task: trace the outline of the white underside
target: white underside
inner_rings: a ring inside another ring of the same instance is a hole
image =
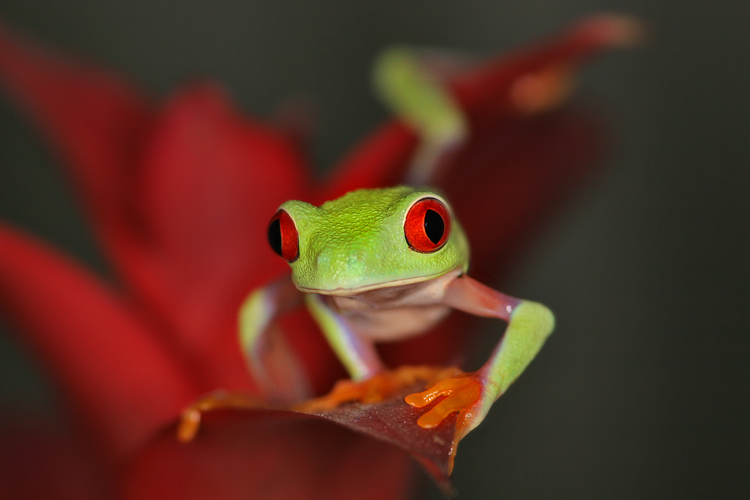
[[[463,273],[459,267],[438,277],[415,282],[394,284],[387,283],[364,290],[360,289],[344,294],[340,289],[334,294],[324,294],[325,300],[329,306],[341,314],[348,324],[362,337],[375,341],[384,341],[401,340],[422,333],[444,318],[451,309],[442,303],[446,288],[450,282]]]

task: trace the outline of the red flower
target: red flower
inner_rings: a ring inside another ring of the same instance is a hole
[[[237,345],[235,319],[240,302],[248,292],[285,271],[285,265],[267,247],[263,235],[268,220],[280,203],[291,198],[320,202],[356,188],[399,184],[417,140],[401,122],[388,123],[369,136],[322,182],[315,181],[294,137],[235,112],[220,89],[211,84],[190,85],[159,107],[108,72],[48,53],[3,33],[0,37],[0,79],[47,137],[72,176],[95,231],[124,287],[114,289],[65,257],[11,227],[0,226],[0,308],[65,395],[82,430],[72,437],[44,439],[37,435],[15,436],[0,447],[0,497],[28,488],[45,496],[82,498],[100,494],[139,498],[400,498],[409,475],[405,455],[392,446],[331,423],[288,412],[233,412],[213,418],[199,439],[187,446],[176,442],[173,427],[183,408],[197,397],[218,388],[254,392],[254,386]],[[493,276],[507,268],[529,229],[584,177],[600,155],[600,123],[582,107],[562,104],[567,83],[579,64],[602,49],[630,40],[632,25],[620,18],[602,17],[583,22],[551,41],[490,62],[452,81],[452,89],[471,120],[470,139],[452,160],[438,186],[446,192],[472,243],[474,277]],[[318,393],[344,374],[309,318],[301,311],[283,320]],[[434,333],[384,349],[390,364],[440,362],[456,351],[459,318],[453,317]],[[25,483],[27,464],[19,456],[35,451],[33,481]],[[60,461],[82,465],[60,475]]]

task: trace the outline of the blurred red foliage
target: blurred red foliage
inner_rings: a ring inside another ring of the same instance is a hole
[[[245,294],[285,271],[285,264],[268,249],[263,236],[267,222],[280,203],[291,198],[319,203],[356,188],[394,185],[400,183],[418,138],[397,120],[383,125],[363,141],[324,180],[315,180],[295,137],[262,122],[238,114],[218,86],[201,82],[181,90],[158,106],[111,72],[37,47],[4,31],[0,32],[0,82],[50,142],[75,185],[96,234],[122,283],[115,289],[66,257],[8,225],[0,226],[0,309],[63,393],[78,427],[75,435],[37,431],[30,421],[0,436],[0,496],[10,498],[327,498],[401,498],[410,474],[406,455],[392,446],[334,424],[289,412],[232,412],[210,419],[199,439],[187,446],[176,442],[172,431],[183,407],[214,388],[255,392],[236,341],[235,314]],[[625,19],[602,16],[580,23],[556,38],[489,62],[451,82],[452,89],[471,120],[470,139],[449,164],[438,186],[447,194],[472,243],[473,277],[496,276],[507,268],[527,235],[590,171],[602,154],[601,122],[582,107],[555,101],[529,108],[529,88],[555,72],[568,77],[591,55],[628,40],[630,26]],[[306,313],[292,314],[283,322],[318,392],[326,391],[343,372]],[[457,315],[426,336],[384,348],[389,363],[438,363],[454,356],[464,339],[465,320]]]

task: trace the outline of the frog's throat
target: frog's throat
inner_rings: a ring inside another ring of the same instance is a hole
[[[426,282],[453,272],[460,276],[464,271],[461,265],[452,268],[433,274],[410,278],[386,281],[353,288],[340,288],[326,289],[308,288],[295,285],[302,292],[322,295],[339,296],[350,296],[359,294],[365,292],[380,289],[397,287]]]

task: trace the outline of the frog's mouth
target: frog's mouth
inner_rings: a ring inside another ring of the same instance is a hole
[[[401,289],[407,288],[413,285],[430,281],[450,274],[457,276],[463,273],[463,269],[459,266],[442,272],[410,278],[380,282],[366,285],[360,287],[348,288],[342,287],[329,289],[311,288],[303,287],[296,285],[299,290],[305,293],[334,296],[352,296],[376,290],[389,289],[394,289],[395,292]]]

